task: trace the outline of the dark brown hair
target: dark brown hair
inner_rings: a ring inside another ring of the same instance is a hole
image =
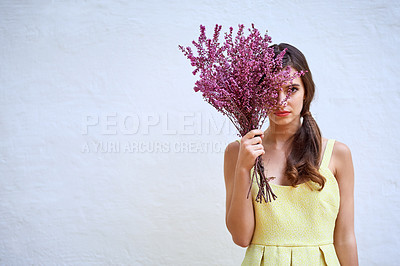
[[[301,127],[297,131],[290,140],[292,142],[288,157],[287,158],[285,173],[293,186],[311,180],[319,184],[321,190],[324,186],[326,180],[319,172],[320,156],[322,144],[321,132],[316,122],[309,111],[310,105],[314,97],[315,89],[315,85],[313,81],[311,72],[307,63],[305,56],[298,49],[291,45],[282,42],[281,44],[272,46],[276,55],[285,49],[287,49],[283,59],[283,67],[289,66],[298,71],[306,71],[301,77],[305,90],[305,98],[303,102],[303,107],[300,114],[303,118],[303,122]]]

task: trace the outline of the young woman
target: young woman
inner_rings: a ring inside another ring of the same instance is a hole
[[[269,127],[265,130],[251,130],[240,140],[230,143],[225,150],[224,167],[226,190],[226,224],[235,244],[247,248],[242,265],[358,265],[358,259],[354,227],[354,173],[351,152],[346,145],[338,141],[323,138],[316,122],[309,111],[310,105],[314,97],[315,87],[309,67],[303,54],[296,48],[288,44],[273,45],[276,54],[287,48],[283,63],[293,71],[307,71],[303,76],[296,78],[290,87],[288,83],[279,94],[279,100],[283,100],[290,89],[292,91],[288,103],[269,115]],[[256,159],[260,154],[272,189],[277,198],[269,203],[261,203],[254,201],[258,188],[254,180],[252,188],[252,197],[247,198],[247,193],[250,185],[252,169]]]

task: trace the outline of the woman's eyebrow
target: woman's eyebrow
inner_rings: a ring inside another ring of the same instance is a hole
[[[286,88],[293,87],[297,87],[295,86],[299,87],[300,85],[296,83],[292,84],[290,84],[285,86]]]

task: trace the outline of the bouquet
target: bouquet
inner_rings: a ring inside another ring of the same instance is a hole
[[[195,68],[192,75],[200,74],[194,88],[195,92],[200,91],[205,100],[223,114],[227,116],[238,130],[238,136],[242,137],[252,129],[260,129],[264,123],[269,113],[274,111],[278,106],[286,104],[291,92],[289,88],[287,96],[282,101],[278,101],[278,93],[282,88],[284,84],[291,83],[295,77],[303,73],[297,71],[295,75],[290,75],[290,69],[282,67],[282,60],[286,50],[275,56],[274,49],[270,46],[271,38],[266,32],[263,37],[252,23],[248,36],[244,35],[244,25],[240,25],[235,38],[233,38],[233,27],[224,36],[224,41],[221,45],[219,38],[222,26],[216,24],[212,40],[206,38],[205,26],[200,25],[200,35],[197,41],[191,42],[197,50],[197,57],[190,47],[179,46],[179,48],[190,61]],[[254,169],[251,179],[251,183],[247,197],[249,196],[254,179],[256,179],[259,190],[255,200],[261,204],[264,199],[266,203],[276,199],[276,195],[272,191],[265,174],[262,160],[260,155],[255,162]]]

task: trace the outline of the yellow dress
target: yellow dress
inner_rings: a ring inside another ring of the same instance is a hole
[[[295,187],[270,184],[273,192],[277,195],[277,199],[270,202],[260,204],[254,200],[259,189],[255,180],[252,187],[252,195],[255,214],[255,229],[251,243],[248,247],[242,265],[305,265],[309,266],[320,265],[340,265],[333,243],[333,238],[335,223],[339,208],[340,197],[338,184],[334,176],[328,167],[335,140],[330,139],[327,143],[319,171],[326,179],[325,186],[321,191],[317,191],[318,185],[311,180]]]

